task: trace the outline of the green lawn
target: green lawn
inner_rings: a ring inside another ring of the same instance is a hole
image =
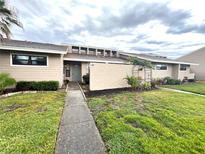
[[[196,82],[194,83],[188,83],[180,85],[163,85],[163,87],[165,87],[175,89],[186,91],[200,94],[204,94],[205,96],[205,83]]]
[[[88,103],[101,134],[110,154],[122,154],[149,153],[158,154],[162,153],[171,154],[205,153],[205,98],[197,96],[160,90],[151,91],[142,93],[126,92],[119,94],[90,98]]]
[[[42,93],[30,94],[25,94],[17,95],[2,99],[0,99],[0,153],[30,153],[34,154],[45,153],[53,153],[55,146],[56,138],[60,120],[61,115],[64,103],[64,98],[65,94],[61,92],[40,92]]]

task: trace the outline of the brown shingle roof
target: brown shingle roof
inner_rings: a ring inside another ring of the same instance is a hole
[[[64,59],[66,60],[67,59],[71,59],[75,60],[75,59],[80,61],[80,60],[84,61],[95,62],[93,61],[105,62],[122,63],[126,63],[129,61],[120,58],[114,57],[109,57],[93,56],[89,55],[75,54],[67,53],[69,54],[64,55]]]
[[[24,41],[16,40],[2,39],[4,40],[0,41],[0,46],[9,47],[15,47],[24,48],[39,49],[51,50],[58,51],[65,51],[67,50],[67,46],[63,45],[58,45],[47,43],[40,43],[36,42]]]

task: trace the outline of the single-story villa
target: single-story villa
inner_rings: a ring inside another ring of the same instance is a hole
[[[157,78],[163,78],[168,76],[175,79],[194,79],[195,75],[189,67],[193,65],[198,65],[193,63],[173,60],[161,56],[142,54],[136,54],[124,52],[115,49],[101,48],[89,46],[67,45],[60,45],[14,40],[3,39],[0,43],[0,72],[7,72],[18,81],[31,81],[54,80],[59,81],[60,85],[62,85],[64,80],[83,82],[82,77],[88,73],[90,76],[90,85],[89,83],[90,90],[99,90],[128,87],[125,78],[128,75],[133,75],[138,76],[145,80],[149,80]],[[136,57],[140,59],[150,61],[154,67],[153,69],[145,69],[140,66],[135,66],[130,63],[130,57]]]
[[[191,67],[192,71],[196,74],[196,79],[198,80],[205,81],[205,47],[201,48],[195,51],[193,51],[177,59],[178,60],[186,61],[189,62],[193,63],[197,63],[200,65],[198,66],[192,65]]]

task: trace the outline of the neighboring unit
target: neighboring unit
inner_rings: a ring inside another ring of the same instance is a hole
[[[188,54],[177,59],[180,60],[181,60],[193,63],[197,63],[200,65],[198,66],[194,66],[196,65],[191,66],[192,71],[196,74],[196,79],[199,80],[205,81],[205,47],[204,47],[200,49],[199,49]]]
[[[149,81],[156,78],[163,78],[168,76],[175,79],[194,79],[195,76],[189,67],[196,64],[188,62],[184,62],[167,59],[168,58],[153,55],[139,54],[133,54],[119,51],[115,49],[100,48],[87,46],[65,45],[58,45],[43,43],[3,39],[0,43],[0,72],[7,72],[18,81],[31,81],[54,80],[58,81],[62,86],[65,80],[81,82],[83,81],[83,76],[89,73],[90,77],[90,90],[99,90],[128,87],[125,78],[128,75],[134,75],[140,77],[144,80]],[[145,69],[140,66],[133,66],[130,62],[130,57],[135,57],[152,62],[154,69]]]

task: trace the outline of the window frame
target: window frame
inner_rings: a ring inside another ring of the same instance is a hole
[[[168,69],[168,65],[164,63],[159,63],[155,64],[155,70],[162,71],[167,71]],[[166,65],[166,69],[157,69],[157,65]]]
[[[39,67],[37,68],[42,67],[49,67],[49,60],[48,55],[44,55],[34,54],[30,54],[24,53],[26,54],[22,53],[10,53],[10,66],[21,67]],[[43,56],[41,57],[46,57],[47,64],[45,65],[25,65],[21,64],[23,65],[17,64],[13,64],[13,55],[17,55],[28,56],[32,56],[36,57],[34,56],[38,57]]]
[[[187,71],[188,64],[187,66],[186,64],[180,64],[180,71]],[[185,70],[183,69],[181,69],[181,67],[182,65],[185,66]]]

